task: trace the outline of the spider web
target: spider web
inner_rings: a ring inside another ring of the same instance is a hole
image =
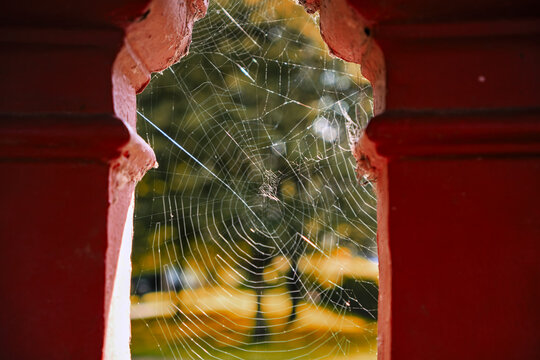
[[[375,359],[378,284],[375,199],[371,182],[357,178],[351,147],[371,115],[371,89],[356,66],[331,57],[319,35],[317,19],[306,14],[303,8],[290,1],[211,1],[206,17],[195,24],[190,52],[177,64],[155,76],[139,99],[139,131],[154,148],[160,167],[149,172],[137,187],[136,198],[132,293],[132,352],[135,358],[201,359]]]

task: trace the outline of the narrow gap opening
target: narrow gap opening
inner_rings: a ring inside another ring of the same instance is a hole
[[[201,359],[376,359],[378,272],[376,241],[376,197],[368,179],[358,180],[351,148],[372,114],[371,88],[356,66],[331,57],[320,35],[316,19],[291,0],[211,1],[206,17],[195,24],[190,52],[177,64],[153,77],[148,87],[138,98],[139,132],[154,147],[160,167],[149,172],[137,187],[133,254],[132,305],[132,353],[134,358]]]

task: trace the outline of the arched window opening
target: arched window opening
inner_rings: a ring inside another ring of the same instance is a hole
[[[371,88],[356,66],[331,57],[321,38],[316,19],[292,1],[241,1],[211,1],[206,17],[195,24],[190,52],[180,62],[154,77],[138,99],[139,133],[153,146],[160,167],[150,171],[138,186],[136,196],[132,291],[132,356],[205,359],[325,359],[376,358],[378,271],[376,241],[376,201],[371,180],[357,177],[353,146],[372,113]]]

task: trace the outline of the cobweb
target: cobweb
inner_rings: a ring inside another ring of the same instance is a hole
[[[375,199],[369,179],[357,179],[351,147],[371,115],[371,89],[356,66],[331,57],[320,37],[316,18],[308,16],[302,7],[290,1],[220,0],[211,2],[207,16],[195,24],[190,53],[177,64],[155,76],[139,99],[139,131],[155,149],[160,167],[149,172],[137,187],[132,290],[132,350],[134,357],[180,359],[375,359],[378,286]]]

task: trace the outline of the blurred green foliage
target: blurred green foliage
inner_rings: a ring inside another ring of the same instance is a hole
[[[139,132],[146,137],[156,152],[160,166],[147,175],[138,186],[133,257],[135,272],[151,267],[143,258],[152,250],[176,242],[182,246],[169,247],[166,257],[159,264],[191,255],[177,253],[197,240],[209,243],[224,241],[246,242],[237,232],[256,228],[260,241],[285,251],[295,233],[308,234],[316,244],[321,234],[332,232],[342,223],[351,224],[351,230],[341,245],[349,245],[366,256],[374,256],[374,199],[368,187],[361,188],[355,180],[354,161],[349,149],[344,109],[353,122],[370,112],[370,88],[352,67],[328,55],[313,30],[313,20],[302,18],[304,25],[298,25],[298,17],[302,9],[291,2],[238,2],[232,6],[226,2],[212,3],[207,16],[196,24],[190,53],[179,63],[153,78],[149,86],[138,98],[139,109],[159,127],[208,168],[212,173],[202,167],[143,120],[139,120]],[[306,231],[313,223],[317,223],[317,231]],[[226,234],[226,239],[220,239],[219,234]]]

